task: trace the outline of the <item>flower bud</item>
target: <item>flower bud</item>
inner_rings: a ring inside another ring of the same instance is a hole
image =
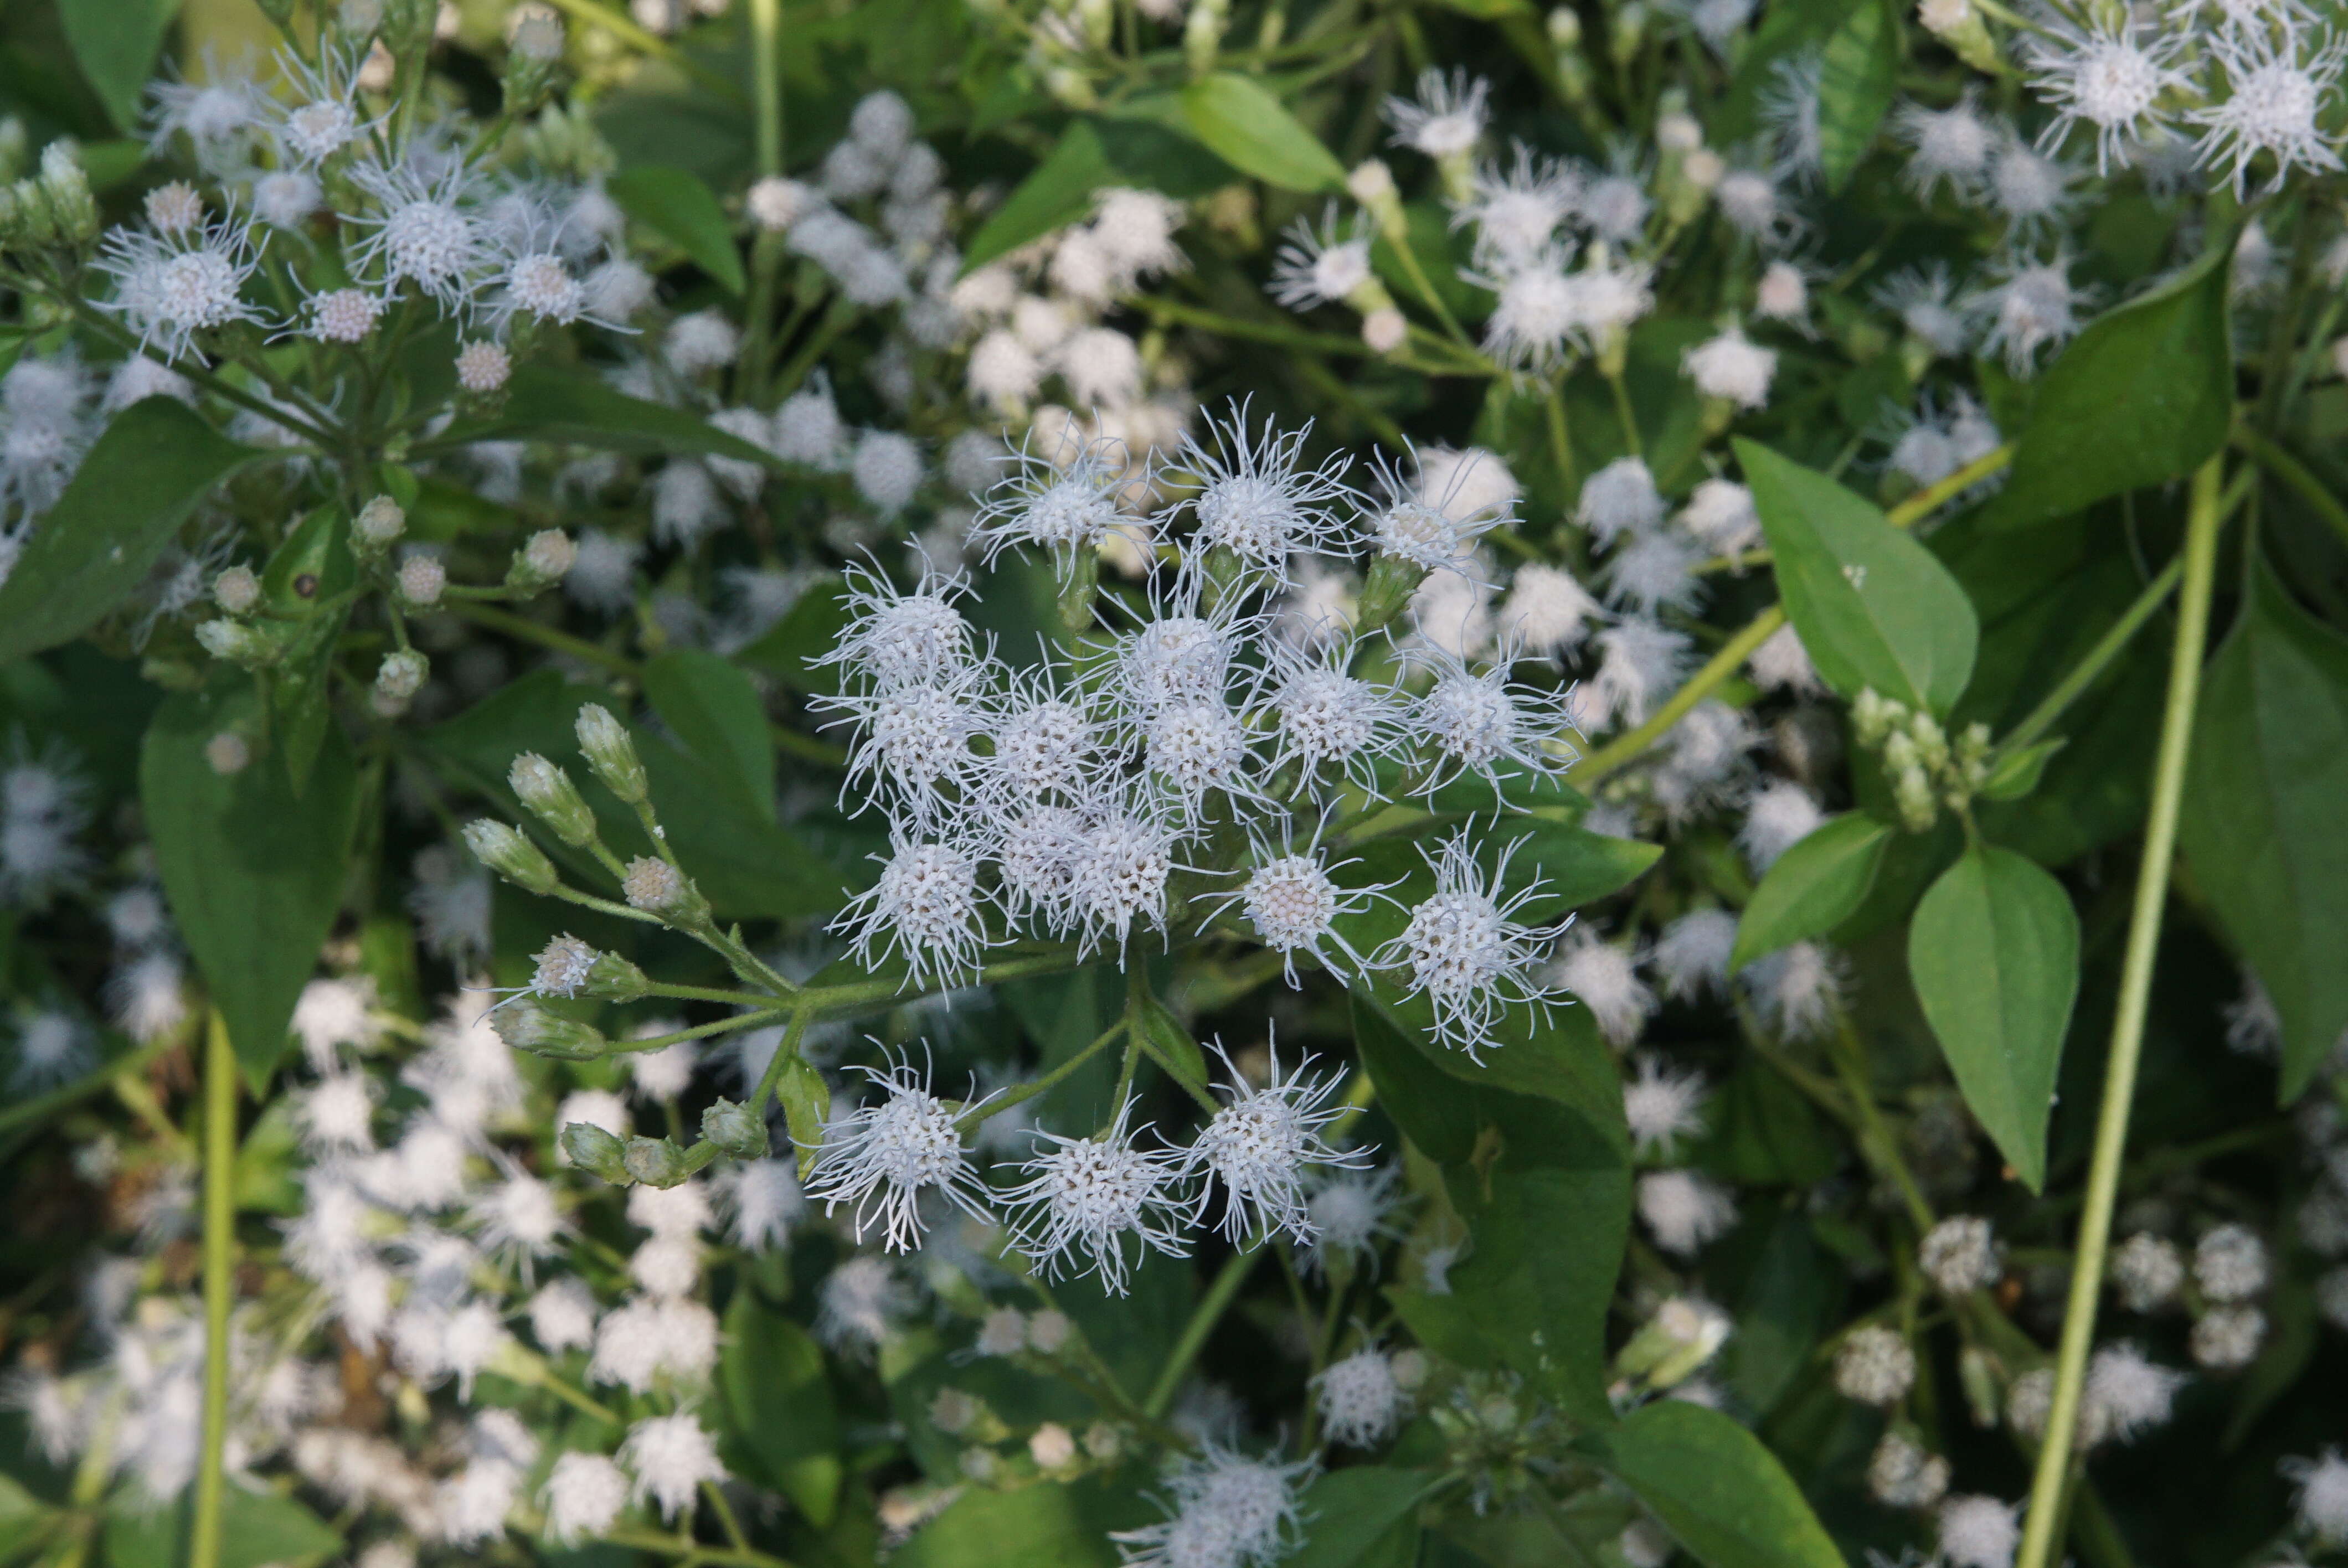
[[[1890,732],[1906,715],[1904,705],[1883,697],[1871,687],[1863,689],[1852,704],[1852,716],[1856,736],[1862,746],[1871,749],[1883,745]]]
[[[533,534],[522,548],[515,553],[505,579],[507,588],[524,593],[535,593],[556,583],[567,574],[577,559],[576,546],[568,535],[560,529],[546,529]]]
[[[250,613],[258,602],[261,590],[259,580],[249,567],[234,566],[222,570],[214,578],[211,596],[221,610],[231,615],[239,616]]]
[[[804,1179],[822,1143],[824,1123],[830,1111],[830,1091],[818,1070],[803,1057],[796,1055],[786,1064],[778,1083],[778,1099],[783,1109],[790,1139],[799,1152],[800,1176]]]
[[[702,1136],[730,1154],[747,1160],[764,1158],[768,1152],[769,1144],[765,1117],[753,1113],[748,1107],[720,1097],[704,1113],[701,1124]]]
[[[581,707],[574,730],[581,748],[600,781],[623,802],[634,806],[647,798],[648,784],[643,764],[626,728],[601,705],[588,704]]]
[[[469,849],[484,866],[528,891],[545,897],[559,886],[559,877],[551,861],[519,828],[492,819],[481,818],[467,824],[461,832]]]
[[[612,1184],[627,1184],[632,1179],[624,1160],[624,1145],[620,1138],[604,1129],[586,1122],[567,1123],[561,1134],[561,1148],[573,1164]]]
[[[1356,167],[1347,178],[1348,190],[1373,217],[1382,235],[1394,244],[1407,244],[1407,221],[1397,189],[1388,166],[1379,159],[1372,159]]]
[[[649,994],[652,982],[640,967],[618,954],[603,951],[597,954],[587,974],[582,994],[601,999],[623,1003],[633,1002]]]
[[[404,712],[429,673],[429,661],[423,652],[411,649],[395,651],[386,655],[379,667],[374,684],[373,705],[378,713],[390,718]]]
[[[1382,355],[1393,354],[1403,346],[1407,335],[1407,320],[1399,309],[1389,305],[1371,311],[1362,319],[1361,336],[1366,347]]]
[[[439,602],[446,587],[447,577],[446,569],[438,558],[428,554],[419,553],[409,556],[400,566],[396,579],[396,590],[401,600],[409,608],[421,610],[432,608]]]
[[[623,892],[631,907],[659,915],[676,924],[688,927],[698,926],[709,919],[710,907],[691,879],[668,861],[648,856],[640,856],[629,862],[623,878]]]
[[[520,803],[549,826],[564,843],[576,847],[594,842],[598,830],[593,815],[565,770],[532,752],[517,754],[510,768],[509,783]]]
[[[495,1032],[510,1048],[566,1061],[591,1061],[602,1057],[608,1050],[608,1041],[601,1032],[589,1025],[569,1020],[545,1009],[535,999],[524,997],[492,1009],[489,1016]]]
[[[1370,565],[1360,598],[1355,636],[1364,638],[1384,628],[1403,611],[1426,575],[1426,569],[1400,556],[1381,553]]]
[[[636,1182],[656,1188],[672,1188],[681,1184],[691,1174],[683,1152],[666,1139],[634,1137],[625,1141],[623,1158],[627,1174]]]
[[[243,736],[232,731],[222,731],[215,733],[205,744],[204,753],[207,764],[216,775],[226,777],[241,773],[251,762],[251,747]]]
[[[406,520],[404,510],[387,495],[377,495],[366,503],[355,517],[353,527],[353,545],[361,555],[379,554],[405,533]]]
[[[1572,48],[1580,44],[1582,35],[1582,26],[1579,15],[1571,7],[1560,5],[1552,9],[1546,17],[1546,27],[1551,45],[1560,49]]]
[[[86,173],[77,159],[69,138],[57,138],[43,149],[37,185],[58,238],[72,243],[83,243],[96,236],[98,227],[98,213]]]
[[[275,641],[253,627],[237,620],[222,618],[203,622],[195,629],[196,641],[213,657],[250,670],[265,667],[274,661],[282,650]]]

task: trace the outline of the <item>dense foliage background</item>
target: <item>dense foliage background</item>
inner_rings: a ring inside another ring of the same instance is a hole
[[[18,0],[0,13],[0,1567],[499,1563],[1342,1567],[2284,1564],[2348,1551],[2348,250],[2341,15],[2324,0]]]

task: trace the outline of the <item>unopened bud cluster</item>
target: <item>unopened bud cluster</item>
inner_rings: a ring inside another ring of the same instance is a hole
[[[1962,813],[1990,778],[1993,741],[1987,724],[1972,723],[1952,739],[1931,713],[1915,711],[1869,688],[1861,692],[1852,708],[1854,733],[1860,746],[1879,753],[1902,824],[1910,832],[1929,832],[1942,808]]]

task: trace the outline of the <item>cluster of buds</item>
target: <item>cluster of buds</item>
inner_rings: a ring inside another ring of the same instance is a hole
[[[1663,1301],[1647,1323],[1625,1343],[1614,1358],[1610,1393],[1618,1405],[1626,1405],[1644,1396],[1664,1392],[1695,1375],[1712,1359],[1731,1333],[1734,1322],[1723,1309],[1700,1298],[1674,1296]]]
[[[533,112],[552,94],[566,40],[561,16],[543,5],[527,5],[515,10],[509,24],[509,49],[503,67],[500,87],[505,115],[517,118]]]
[[[38,172],[0,188],[0,249],[43,249],[60,245],[81,246],[95,239],[99,228],[98,211],[87,177],[69,141],[60,138],[43,149]]]
[[[1910,832],[1929,832],[1942,807],[1962,814],[1990,781],[1993,761],[1991,732],[1986,724],[1975,722],[1952,740],[1931,714],[1913,710],[1869,688],[1862,691],[1853,705],[1853,731],[1861,747],[1879,753],[1903,825]]]
[[[1447,1469],[1471,1478],[1472,1500],[1478,1514],[1533,1493],[1558,1467],[1548,1452],[1558,1436],[1550,1411],[1527,1392],[1515,1374],[1477,1371],[1467,1374],[1446,1402],[1429,1409],[1428,1418],[1445,1441]]]

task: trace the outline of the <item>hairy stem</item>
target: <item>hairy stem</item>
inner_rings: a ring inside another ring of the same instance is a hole
[[[238,1065],[224,1018],[213,1009],[208,1022],[202,1088],[203,1162],[201,1240],[205,1349],[201,1414],[201,1440],[188,1557],[190,1568],[217,1568],[221,1560],[225,1449],[229,1391],[230,1317],[233,1294],[235,1134]]]
[[[2048,1568],[2070,1462],[2073,1435],[2096,1321],[2168,887],[2208,630],[2219,526],[2221,457],[2213,456],[2193,476],[2178,619],[2134,905],[2132,908],[2107,1065],[2058,1355],[2053,1399],[2034,1481],[2017,1568]]]

